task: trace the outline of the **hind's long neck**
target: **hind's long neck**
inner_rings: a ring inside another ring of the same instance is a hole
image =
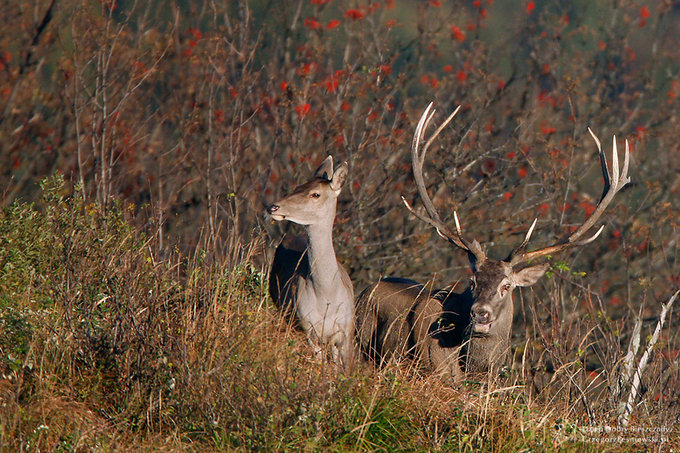
[[[333,223],[331,219],[329,223],[310,225],[307,228],[309,261],[312,279],[315,289],[323,291],[325,289],[331,287],[338,274],[338,265],[333,245],[332,234]]]

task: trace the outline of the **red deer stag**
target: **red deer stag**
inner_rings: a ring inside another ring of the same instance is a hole
[[[270,273],[269,286],[270,295],[277,306],[288,315],[295,314],[309,341],[317,354],[322,354],[325,347],[329,347],[334,363],[347,368],[352,364],[354,351],[353,341],[354,329],[354,291],[349,275],[336,258],[332,240],[332,232],[336,211],[337,199],[345,182],[348,170],[347,163],[343,163],[333,170],[333,156],[328,156],[316,171],[312,179],[294,189],[293,193],[268,207],[266,212],[276,221],[286,220],[305,226],[307,237],[296,237],[286,243],[282,242],[276,250]]]
[[[438,135],[457,113],[457,108],[426,142],[424,138],[425,132],[435,112],[430,104],[423,113],[417,126],[412,144],[413,173],[417,188],[427,215],[416,211],[401,197],[409,211],[419,219],[435,228],[438,234],[451,244],[467,253],[473,274],[469,286],[461,293],[454,292],[455,285],[444,290],[432,291],[415,281],[396,278],[384,279],[365,290],[357,302],[357,331],[359,344],[364,355],[379,361],[396,356],[409,355],[420,361],[427,369],[440,373],[448,373],[456,380],[462,380],[467,374],[492,373],[504,364],[509,347],[513,313],[513,288],[534,285],[547,270],[548,263],[524,267],[525,263],[594,241],[605,226],[601,226],[591,237],[582,238],[596,223],[619,190],[628,182],[629,149],[627,140],[623,169],[620,175],[615,137],[613,141],[612,172],[610,177],[605,155],[598,138],[589,130],[598,148],[604,180],[603,194],[594,211],[583,223],[564,240],[553,245],[532,251],[525,250],[536,224],[535,219],[521,244],[502,260],[489,259],[479,242],[465,238],[456,212],[454,212],[455,230],[450,229],[442,220],[427,192],[423,176],[423,164],[427,150]]]

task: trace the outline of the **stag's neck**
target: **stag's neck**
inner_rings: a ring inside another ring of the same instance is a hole
[[[498,316],[495,322],[496,323],[493,335],[497,341],[501,341],[507,344],[509,343],[512,325],[514,310],[514,306],[511,292],[506,295],[506,296],[502,306],[502,310],[500,310],[500,316]]]
[[[467,346],[466,357],[466,367],[468,371],[477,372],[486,372],[493,368],[496,369],[504,364],[509,348],[513,314],[514,309],[511,293],[504,302],[500,315],[495,319],[494,324],[487,335],[481,336],[471,336]]]
[[[334,250],[332,238],[332,221],[330,224],[316,225],[309,225],[307,228],[309,261],[312,281],[314,286],[317,291],[324,291],[325,289],[332,288],[334,283],[338,282],[339,267]]]

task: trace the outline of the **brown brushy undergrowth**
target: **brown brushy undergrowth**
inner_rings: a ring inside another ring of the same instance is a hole
[[[600,449],[590,441],[583,443],[589,426],[614,426],[614,407],[595,395],[581,395],[586,368],[572,351],[554,351],[559,342],[543,332],[533,331],[526,343],[517,342],[520,357],[499,382],[453,386],[446,378],[423,375],[409,363],[393,363],[378,371],[365,364],[344,375],[311,354],[303,334],[285,324],[266,295],[266,269],[252,264],[262,242],[243,244],[236,263],[209,262],[199,248],[193,256],[156,257],[156,240],[134,230],[129,221],[130,210],[117,202],[105,210],[64,188],[62,177],[43,181],[44,198],[37,205],[17,203],[5,209],[0,217],[1,308],[0,321],[0,444],[4,451],[193,451],[216,450],[408,451],[419,450],[470,451],[517,451],[525,449]],[[661,400],[643,396],[645,420],[635,417],[634,426],[664,426],[677,415],[677,395],[665,394]],[[655,367],[649,374],[649,389],[667,373],[674,373],[662,392],[677,392],[677,370]],[[550,372],[535,355],[547,355],[548,361],[571,360],[575,363],[556,363]],[[562,342],[573,336],[564,326],[556,328]],[[603,341],[578,334],[579,343]],[[632,443],[613,444],[605,449],[620,450]],[[604,321],[596,321],[609,341]],[[589,328],[588,321],[581,321],[578,328]],[[663,434],[670,439],[678,433],[674,431]]]

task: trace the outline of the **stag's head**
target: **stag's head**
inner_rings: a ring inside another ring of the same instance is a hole
[[[610,177],[605,155],[598,138],[588,129],[598,147],[604,182],[604,190],[598,205],[588,219],[565,239],[553,245],[536,250],[527,252],[526,247],[537,223],[537,219],[532,223],[522,243],[511,252],[508,257],[502,260],[489,259],[478,240],[470,240],[463,235],[457,213],[454,211],[455,230],[451,230],[442,220],[427,192],[423,176],[423,165],[427,150],[437,136],[456,114],[460,107],[455,110],[439,127],[426,142],[423,136],[434,114],[431,103],[423,113],[417,126],[412,145],[413,172],[416,185],[427,214],[418,213],[402,196],[403,203],[416,217],[434,227],[440,236],[453,245],[467,253],[473,274],[469,290],[472,295],[471,320],[470,329],[472,334],[483,336],[492,334],[494,325],[500,323],[506,328],[500,330],[509,332],[512,315],[512,293],[514,288],[530,286],[537,282],[550,266],[546,263],[530,266],[527,263],[572,247],[586,244],[596,239],[602,231],[603,225],[591,236],[585,239],[581,239],[595,224],[615,195],[629,180],[627,174],[629,162],[629,146],[626,140],[625,155],[623,169],[620,175],[615,136],[613,141],[612,172]]]
[[[549,265],[545,264],[516,269],[510,262],[486,258],[481,260],[474,258],[473,273],[470,283],[470,290],[474,301],[470,312],[471,320],[470,329],[473,334],[482,335],[489,335],[495,323],[501,323],[508,326],[511,322],[512,312],[512,292],[517,287],[525,287],[530,286],[537,282],[547,269]]]

